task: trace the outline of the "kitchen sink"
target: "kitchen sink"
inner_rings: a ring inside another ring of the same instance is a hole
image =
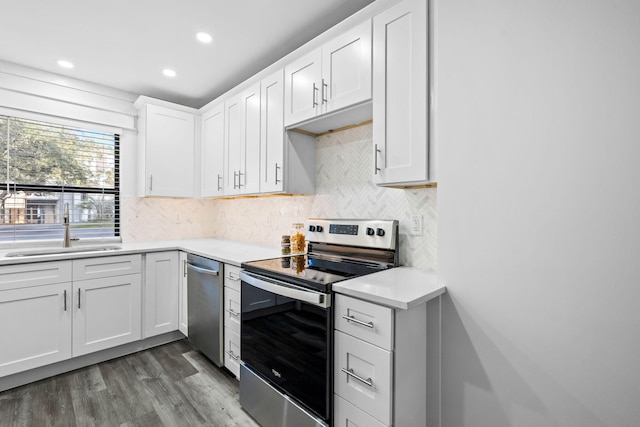
[[[47,255],[51,255],[68,254],[77,253],[98,252],[118,250],[122,248],[119,246],[89,246],[85,247],[56,248],[33,249],[29,250],[6,253],[5,257],[23,257]]]

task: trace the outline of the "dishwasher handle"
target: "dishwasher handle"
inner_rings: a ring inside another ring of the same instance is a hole
[[[188,262],[187,263],[187,268],[195,271],[201,273],[213,276],[218,276],[220,271],[212,270],[196,266],[195,265]]]

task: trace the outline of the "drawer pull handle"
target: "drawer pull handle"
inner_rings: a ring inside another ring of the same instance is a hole
[[[239,361],[240,356],[235,355],[233,352],[234,351],[228,351],[227,354],[233,359],[237,361],[238,359]]]
[[[374,328],[374,326],[373,322],[365,322],[356,318],[352,316],[343,315],[342,318],[346,320],[372,329]]]
[[[230,274],[225,277],[228,279],[234,281],[238,281],[239,279],[239,277],[235,277],[229,273]]]
[[[372,379],[370,378],[365,379],[359,376],[353,372],[353,369],[349,369],[341,368],[341,371],[345,373],[348,376],[352,377],[357,380],[370,387],[372,387],[373,386]]]
[[[228,311],[231,315],[236,316],[236,317],[240,315],[240,313],[236,312],[232,309],[229,309]]]

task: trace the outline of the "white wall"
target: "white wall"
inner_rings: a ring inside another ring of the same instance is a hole
[[[510,1],[435,0],[437,104],[435,134],[439,142],[438,235],[438,271],[450,291],[443,303],[443,426],[581,426],[637,426],[640,422],[640,310],[640,82],[640,2],[635,0],[589,1],[526,0]]]

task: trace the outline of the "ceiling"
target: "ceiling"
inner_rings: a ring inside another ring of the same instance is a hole
[[[111,0],[103,2],[87,0],[34,0],[13,2],[0,13],[0,60],[14,63],[184,105],[199,108],[375,0],[189,0],[185,1],[153,0]],[[199,43],[194,36],[201,30],[214,36],[210,44]],[[73,62],[74,69],[63,69],[56,62],[61,59]],[[176,70],[176,77],[166,78],[161,71],[165,68]]]

